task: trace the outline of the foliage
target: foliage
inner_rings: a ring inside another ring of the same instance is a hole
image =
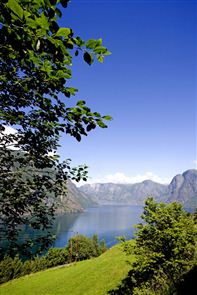
[[[32,260],[28,260],[23,263],[19,257],[17,255],[14,259],[8,256],[6,256],[0,263],[0,283],[3,283],[13,279],[18,278],[24,275],[36,272],[47,268],[46,259],[44,258],[40,258],[36,257]]]
[[[73,57],[81,53],[84,61],[91,65],[95,56],[101,63],[106,55],[111,54],[102,44],[102,39],[85,41],[75,35],[72,29],[59,27],[58,20],[62,15],[61,7],[66,8],[69,0],[2,0],[0,4],[0,104],[1,108],[0,115],[0,209],[1,217],[0,224],[1,238],[7,241],[6,247],[1,243],[1,253],[10,255],[14,257],[17,252],[31,257],[31,251],[37,244],[37,253],[41,253],[51,242],[51,235],[49,230],[53,222],[55,204],[49,199],[49,195],[57,196],[65,191],[65,181],[69,178],[79,181],[81,178],[86,179],[87,175],[87,166],[81,166],[77,168],[71,168],[69,159],[61,164],[57,155],[49,156],[52,151],[56,152],[60,135],[63,132],[75,137],[78,141],[91,130],[98,126],[102,128],[106,128],[105,120],[110,120],[111,116],[102,116],[97,112],[92,112],[83,100],[79,100],[75,106],[71,107],[65,104],[65,99],[76,94],[77,88],[67,86],[67,80],[72,78],[71,66]],[[30,241],[20,244],[18,237],[23,224],[34,229],[43,231],[43,236]],[[18,131],[10,135],[6,134],[5,126],[12,126]],[[33,169],[34,173],[29,173]],[[40,172],[44,169],[45,173]]]
[[[107,290],[114,288],[126,275],[130,267],[128,263],[125,261],[127,258],[124,252],[121,250],[120,245],[116,245],[100,256],[95,258],[78,262],[69,266],[55,268],[45,271],[44,271],[14,280],[0,286],[0,291],[1,295],[19,295],[24,294],[28,295],[37,294],[54,294],[61,295],[59,294],[86,295],[100,295],[107,294]]]
[[[89,259],[90,258],[99,256],[102,253],[106,251],[106,250],[105,242],[102,240],[99,246],[98,239],[97,235],[93,235],[92,239],[82,235],[77,235],[69,239],[69,242],[67,247],[68,249],[69,254],[69,258],[71,262],[73,261]]]
[[[50,248],[47,253],[45,257],[45,258],[47,262],[47,268],[49,267],[53,267],[59,265],[65,264],[68,263],[68,249],[66,248]]]
[[[136,257],[136,261],[132,264],[132,269],[129,274],[130,288],[126,294],[175,294],[176,284],[181,280],[183,275],[193,267],[195,259],[196,239],[196,231],[193,217],[182,209],[182,205],[177,203],[163,204],[165,203],[156,203],[152,198],[148,198],[145,203],[144,211],[142,217],[145,223],[137,225],[139,230],[137,234],[136,243],[134,249],[134,253]],[[129,285],[128,280],[127,281],[127,285]]]
[[[100,254],[105,252],[107,249],[106,245],[104,240],[102,240],[100,241],[99,252]]]
[[[22,266],[22,263],[18,256],[17,256],[13,259],[10,257],[6,256],[3,261],[0,262],[0,283],[3,283],[19,276],[21,276],[18,274],[20,274]]]

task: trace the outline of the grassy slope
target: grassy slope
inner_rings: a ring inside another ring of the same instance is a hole
[[[120,244],[112,248],[102,255],[100,257],[89,260],[79,262],[74,265],[70,266],[53,269],[48,270],[27,276],[14,280],[5,284],[0,287],[0,295],[50,295],[48,294],[55,295],[61,294],[68,295],[100,295],[107,294],[107,291],[114,288],[126,275],[130,267],[127,262],[128,258],[121,250]]]

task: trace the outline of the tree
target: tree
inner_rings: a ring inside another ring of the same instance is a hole
[[[57,151],[60,134],[67,133],[80,141],[81,137],[96,127],[106,128],[105,120],[110,120],[111,116],[102,116],[97,112],[92,112],[83,100],[78,101],[74,107],[67,107],[64,99],[76,94],[77,89],[66,85],[67,80],[72,78],[71,68],[73,56],[77,56],[81,53],[86,63],[91,65],[95,56],[99,62],[103,62],[104,56],[111,54],[102,44],[102,39],[95,40],[91,39],[85,43],[79,36],[75,36],[72,29],[59,27],[57,20],[63,15],[59,5],[66,9],[69,0],[2,0],[0,4],[0,102],[1,109],[0,118],[0,207],[1,254],[5,252],[13,256],[20,251],[24,255],[30,256],[35,243],[38,253],[50,245],[51,241],[50,229],[54,218],[54,198],[65,190],[65,181],[69,178],[79,181],[82,177],[85,181],[87,177],[87,166],[81,166],[71,169],[69,159],[61,164],[56,153],[52,156],[48,155],[53,151]],[[43,235],[38,237],[33,241],[26,241],[21,246],[19,234],[24,224],[28,227],[43,231]],[[12,126],[18,131],[13,134],[6,134],[5,126]]]
[[[79,260],[83,260],[98,256],[100,253],[97,252],[97,249],[98,245],[95,245],[95,244],[94,240],[83,235],[77,234],[77,235],[72,237],[69,239],[67,248],[68,250],[68,254],[70,262]]]
[[[130,281],[133,290],[131,294],[173,294],[176,284],[180,281],[182,277],[194,264],[196,241],[196,231],[194,221],[191,215],[184,211],[181,204],[175,203],[166,204],[162,203],[156,203],[152,198],[148,198],[145,203],[144,211],[141,217],[146,222],[137,226],[139,230],[137,234],[136,243],[134,250],[136,257],[136,261],[133,265],[130,275]]]

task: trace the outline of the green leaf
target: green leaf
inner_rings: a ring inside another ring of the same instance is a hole
[[[107,125],[103,122],[101,120],[97,120],[97,123],[99,127],[103,128],[107,128]]]
[[[78,93],[78,89],[77,89],[73,87],[68,87],[65,89],[69,92],[70,92],[71,95],[75,95],[76,93],[77,91]]]
[[[37,22],[34,20],[28,17],[26,19],[26,24],[32,28],[32,29],[36,29],[38,26]]]
[[[86,48],[90,49],[94,49],[96,47],[100,46],[102,43],[102,39],[101,38],[97,40],[93,39],[91,39],[86,42]]]
[[[95,112],[93,113],[95,117],[100,118],[101,116],[101,114],[97,112]]]
[[[97,58],[98,61],[102,63],[103,63],[104,59],[104,56],[100,55],[98,55]]]
[[[108,49],[102,46],[98,46],[94,48],[94,52],[98,54],[107,54],[105,53],[109,51],[106,50]]]
[[[25,19],[29,17],[30,15],[31,17],[31,13],[27,11],[23,10],[25,11],[23,11]]]
[[[96,43],[97,42],[93,39],[89,40],[86,42],[86,48],[91,49],[93,49],[95,47]]]
[[[65,78],[65,74],[63,70],[59,70],[56,72],[56,76],[59,78]]]
[[[108,115],[101,117],[105,120],[110,120],[108,121],[112,120],[112,117]]]
[[[111,52],[107,50],[104,54],[104,55],[108,56],[106,55],[111,55],[112,53]]]
[[[21,6],[20,6],[16,0],[9,0],[7,4],[7,6],[11,11],[12,9],[12,11],[19,19],[23,19],[23,10]]]
[[[69,28],[59,28],[59,29],[56,34],[55,36],[60,36],[65,38],[69,38],[68,37],[71,33],[71,29]]]
[[[87,62],[90,66],[93,62],[93,56],[86,51],[83,56],[86,63]]]
[[[78,35],[76,38],[72,38],[72,41],[77,45],[80,47],[82,47],[86,44],[85,43]]]
[[[79,106],[83,106],[87,103],[83,100],[79,100],[76,105]]]
[[[49,23],[47,18],[44,14],[43,12],[40,16],[41,17],[38,17],[35,19],[37,24],[38,24],[38,27],[39,25],[42,29],[47,30],[49,29]]]

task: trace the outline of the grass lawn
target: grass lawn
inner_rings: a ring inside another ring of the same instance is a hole
[[[116,245],[99,257],[84,261],[78,262],[74,265],[61,267],[40,272],[11,281],[0,286],[0,295],[52,295],[64,294],[65,295],[102,295],[107,294],[107,291],[116,287],[127,274],[127,273],[131,266],[127,263],[128,259],[132,260],[132,257],[126,256],[122,251],[120,245]]]

